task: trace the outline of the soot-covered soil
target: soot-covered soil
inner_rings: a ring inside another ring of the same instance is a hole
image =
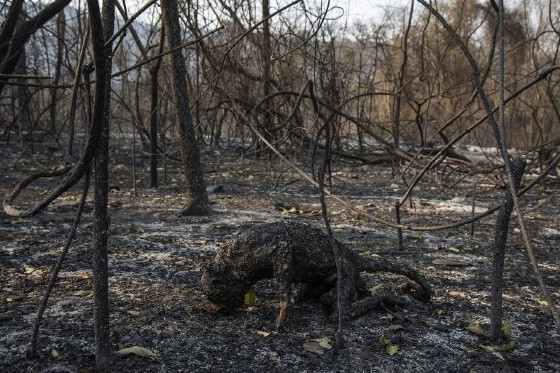
[[[506,262],[505,318],[512,329],[506,351],[487,352],[488,341],[467,328],[476,324],[488,328],[490,251],[493,240],[494,215],[476,224],[474,239],[469,235],[469,227],[435,232],[405,232],[404,251],[395,250],[396,232],[374,223],[342,203],[331,200],[329,206],[335,235],[363,255],[377,255],[410,265],[424,273],[435,291],[431,304],[416,303],[414,307],[381,309],[344,324],[345,344],[338,355],[310,340],[333,338],[336,328],[320,304],[297,304],[292,306],[283,332],[274,333],[277,304],[274,280],[257,284],[255,303],[223,316],[201,295],[199,265],[211,257],[226,239],[253,224],[291,218],[321,226],[317,190],[278,160],[256,159],[227,150],[204,152],[207,185],[223,185],[221,193],[210,193],[214,214],[204,217],[176,217],[176,213],[183,203],[180,172],[167,174],[168,183],[156,191],[147,188],[147,171],[139,161],[138,196],[131,193],[131,167],[124,149],[117,149],[113,160],[110,201],[110,269],[112,350],[139,345],[153,352],[156,357],[114,356],[114,372],[249,372],[278,371],[323,372],[560,372],[560,334],[548,313],[513,222]],[[32,326],[51,269],[61,251],[74,216],[81,187],[77,186],[35,217],[23,219],[0,217],[0,372],[88,372],[94,366],[92,323],[91,237],[92,233],[91,207],[87,208],[45,313],[39,340],[39,358],[26,358]],[[432,225],[455,221],[470,215],[472,185],[477,184],[477,212],[501,200],[503,192],[483,179],[469,179],[451,188],[444,186],[463,176],[449,173],[443,183],[437,183],[431,174],[413,194],[413,205],[406,204],[402,214],[404,222]],[[399,178],[391,178],[391,168],[338,162],[334,166],[333,191],[353,206],[393,221],[393,203],[405,191]],[[560,283],[560,240],[558,183],[552,179],[523,198],[527,221],[545,281],[558,302]],[[52,159],[60,159],[60,152],[38,146],[35,154],[19,158],[18,149],[0,148],[0,191],[3,196],[29,173],[50,168]],[[41,180],[24,192],[18,202],[27,204],[47,193],[55,181]],[[398,283],[398,278],[381,274],[367,277],[371,287]],[[280,203],[287,205],[283,214],[274,206]]]

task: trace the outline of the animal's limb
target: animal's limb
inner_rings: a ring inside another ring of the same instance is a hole
[[[420,287],[418,298],[423,301],[430,301],[432,291],[430,286],[422,275],[414,269],[402,263],[397,264],[378,258],[363,258],[358,255],[353,253],[357,258],[357,262],[361,271],[372,272],[384,272],[396,274],[404,276],[416,282]]]
[[[356,301],[351,304],[346,312],[348,316],[352,318],[356,318],[361,316],[369,312],[374,309],[379,308],[382,302],[386,305],[403,305],[406,303],[403,298],[395,294],[389,289],[380,289],[372,295],[360,300]]]
[[[281,330],[287,315],[289,303],[292,295],[293,261],[293,254],[290,248],[286,245],[283,245],[278,251],[278,256],[274,263],[274,275],[277,279],[278,291],[280,299],[280,310],[276,322],[276,331]]]

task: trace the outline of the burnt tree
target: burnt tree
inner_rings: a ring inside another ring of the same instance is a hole
[[[178,129],[187,190],[189,200],[179,213],[181,215],[197,215],[206,214],[211,210],[205,186],[197,141],[195,134],[195,125],[189,107],[188,87],[186,81],[187,73],[185,60],[181,49],[177,49],[169,55],[172,79],[172,88],[175,105]],[[162,0],[161,4],[163,21],[166,32],[166,37],[169,50],[182,45],[177,2],[176,0]]]

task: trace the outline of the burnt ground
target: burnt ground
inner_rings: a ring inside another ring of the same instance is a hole
[[[297,219],[321,226],[317,191],[281,162],[241,155],[232,149],[204,152],[207,185],[223,185],[224,192],[210,194],[215,213],[205,217],[176,217],[176,213],[184,202],[181,173],[167,173],[168,183],[157,191],[148,189],[147,162],[138,161],[138,196],[132,195],[130,154],[122,147],[113,153],[110,205],[111,224],[110,245],[111,332],[114,352],[124,347],[141,346],[153,352],[156,357],[114,356],[114,372],[235,372],[292,371],[309,372],[560,372],[560,334],[547,310],[513,222],[506,261],[505,318],[511,327],[510,346],[499,357],[479,346],[491,343],[466,328],[475,323],[488,330],[490,255],[495,215],[476,224],[474,239],[469,235],[469,227],[424,233],[405,232],[404,251],[395,249],[396,233],[331,199],[329,206],[335,235],[355,250],[412,265],[426,275],[435,290],[432,302],[401,308],[381,309],[345,323],[345,345],[338,355],[327,349],[309,350],[309,339],[333,337],[336,327],[323,307],[317,304],[297,304],[292,307],[283,333],[272,332],[277,309],[274,281],[258,283],[256,302],[229,315],[219,314],[200,292],[200,264],[213,256],[219,245],[238,231],[257,223],[286,219]],[[90,201],[45,313],[39,340],[39,358],[25,358],[34,318],[50,272],[64,244],[75,214],[81,186],[77,186],[35,217],[22,219],[0,216],[0,372],[92,372],[93,356],[91,253],[92,223]],[[413,206],[406,204],[402,221],[425,225],[453,222],[470,215],[471,186],[477,184],[477,209],[482,210],[500,200],[503,192],[485,177],[452,185],[465,175],[447,172],[443,183],[430,174],[413,195]],[[557,302],[560,297],[560,238],[558,182],[553,177],[522,198],[530,234],[545,279]],[[371,166],[339,161],[334,166],[334,191],[352,205],[392,220],[394,202],[404,191],[402,183],[387,166]],[[0,191],[3,196],[30,172],[51,168],[53,159],[61,159],[61,151],[36,146],[36,153],[19,158],[18,148],[0,147]],[[41,180],[26,190],[18,201],[23,205],[38,199],[56,184],[51,180]],[[372,287],[384,283],[394,283],[397,279],[381,274],[367,277]],[[273,207],[277,203],[295,204],[302,213],[282,213]],[[390,344],[399,348],[392,356],[387,352]],[[455,260],[454,266],[441,265],[441,260]]]

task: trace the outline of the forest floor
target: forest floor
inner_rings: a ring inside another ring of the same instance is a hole
[[[111,224],[109,241],[110,259],[111,335],[114,351],[138,345],[156,354],[152,357],[114,355],[114,372],[552,372],[560,372],[560,332],[554,325],[529,264],[516,222],[512,220],[506,260],[504,318],[512,331],[507,341],[493,349],[477,328],[488,331],[490,273],[495,214],[477,223],[472,238],[469,226],[434,232],[404,232],[404,250],[396,250],[396,232],[349,208],[353,206],[393,221],[395,202],[405,191],[400,177],[392,177],[391,167],[338,161],[333,166],[333,191],[349,204],[345,205],[330,198],[329,209],[336,237],[364,255],[376,255],[415,267],[427,277],[434,290],[432,302],[411,307],[381,309],[344,323],[344,346],[337,355],[328,347],[337,327],[322,306],[309,303],[294,304],[287,319],[286,330],[276,334],[273,327],[278,308],[274,281],[264,281],[256,286],[256,302],[229,315],[219,314],[200,292],[200,264],[213,257],[221,244],[237,232],[258,223],[292,218],[322,227],[317,190],[279,160],[244,156],[232,149],[203,151],[207,185],[221,185],[224,191],[209,194],[215,213],[202,217],[177,217],[176,213],[185,201],[181,172],[167,173],[167,183],[157,190],[148,188],[147,161],[138,160],[137,195],[132,194],[132,172],[129,149],[115,148],[112,155],[110,205]],[[92,229],[91,196],[74,241],[66,259],[43,318],[39,340],[39,357],[26,358],[33,324],[48,278],[65,242],[76,211],[82,185],[78,185],[32,218],[9,218],[0,213],[0,372],[91,372],[94,364],[91,253]],[[472,186],[477,184],[476,211],[482,211],[500,202],[505,192],[489,179],[468,177],[456,185],[451,185],[466,175],[449,171],[443,181],[436,182],[431,172],[413,193],[412,206],[407,202],[401,214],[405,224],[432,225],[455,222],[471,215]],[[550,178],[522,197],[532,243],[545,280],[557,303],[560,299],[560,200],[558,179]],[[17,183],[32,172],[52,169],[54,159],[62,159],[62,152],[54,147],[36,146],[35,153],[21,156],[16,147],[0,146],[0,194],[4,197]],[[27,206],[49,192],[57,180],[39,180],[23,193],[16,203]],[[394,276],[377,274],[366,277],[372,288],[383,283],[396,283]],[[274,208],[279,202],[296,208],[282,212]]]

